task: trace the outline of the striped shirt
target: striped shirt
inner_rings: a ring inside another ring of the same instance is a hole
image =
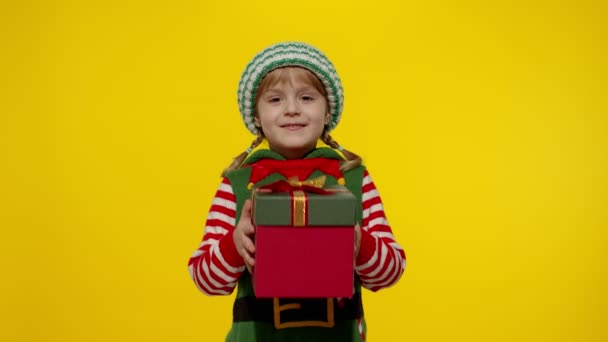
[[[228,295],[233,291],[241,274],[245,269],[244,261],[237,251],[233,239],[233,234],[236,224],[236,198],[228,179],[224,178],[215,195],[207,218],[202,242],[189,260],[189,271],[193,280],[201,292],[207,295]],[[375,291],[394,285],[402,275],[405,267],[405,253],[401,247],[396,241],[389,226],[379,194],[368,172],[365,171],[362,186],[362,203],[363,211],[361,233],[361,243],[355,266],[355,271],[359,278],[363,287]]]

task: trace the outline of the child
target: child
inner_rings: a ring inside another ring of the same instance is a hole
[[[238,95],[239,108],[245,124],[250,131],[257,136],[246,152],[241,153],[225,171],[208,215],[202,242],[189,261],[189,272],[199,290],[208,295],[229,295],[239,283],[233,311],[233,325],[225,341],[243,342],[248,341],[317,341],[365,341],[366,329],[361,298],[361,286],[374,291],[394,285],[402,275],[405,265],[405,253],[394,238],[385,216],[381,200],[373,182],[357,155],[344,149],[332,139],[329,133],[338,124],[343,106],[343,94],[341,82],[332,64],[320,50],[302,43],[279,43],[258,53],[245,69],[240,81]],[[355,293],[352,298],[306,299],[279,299],[284,303],[291,303],[290,310],[276,310],[274,299],[258,299],[254,296],[250,275],[255,263],[254,229],[251,219],[251,187],[295,176],[303,181],[319,170],[327,170],[327,184],[344,184],[358,199],[361,205],[358,220],[362,224],[355,227]],[[265,138],[270,148],[253,151]],[[316,148],[319,138],[329,147]]]

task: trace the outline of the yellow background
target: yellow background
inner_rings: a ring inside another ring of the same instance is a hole
[[[608,273],[608,131],[606,5],[601,1],[368,1],[172,1],[3,1],[0,8],[0,89],[2,188],[0,244],[0,341],[222,341],[230,324],[232,297],[207,297],[198,292],[187,273],[187,261],[202,237],[204,220],[222,170],[253,138],[241,123],[236,100],[236,87],[243,68],[256,51],[283,40],[305,41],[321,48],[335,64],[345,85],[345,112],[334,138],[363,157],[381,193],[391,225],[409,260],[405,275],[393,289],[363,294],[371,341],[608,341]]]

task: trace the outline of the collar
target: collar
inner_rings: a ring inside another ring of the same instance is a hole
[[[287,160],[280,154],[269,149],[260,149],[255,151],[248,156],[243,163],[243,165],[247,165],[252,164],[264,159],[269,159],[285,161]],[[327,147],[320,147],[313,150],[306,155],[300,159],[294,159],[299,160],[315,158],[324,158],[335,159],[341,161],[345,160],[338,152],[331,148]]]
[[[340,163],[345,159],[332,148],[323,147],[313,150],[301,159],[286,160],[284,157],[277,153],[268,149],[261,149],[254,152],[245,160],[244,165],[251,168],[250,185],[253,185],[274,173],[278,173],[287,178],[296,178],[301,181],[308,179],[316,169],[337,179],[343,179],[343,175],[340,169]]]

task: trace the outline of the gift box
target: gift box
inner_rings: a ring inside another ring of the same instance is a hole
[[[253,191],[253,222],[256,228],[254,240],[256,248],[255,263],[252,281],[256,297],[308,298],[323,297],[351,297],[353,293],[354,261],[354,230],[357,202],[355,196],[343,186],[326,187],[322,189],[290,185],[284,186],[267,186]]]

